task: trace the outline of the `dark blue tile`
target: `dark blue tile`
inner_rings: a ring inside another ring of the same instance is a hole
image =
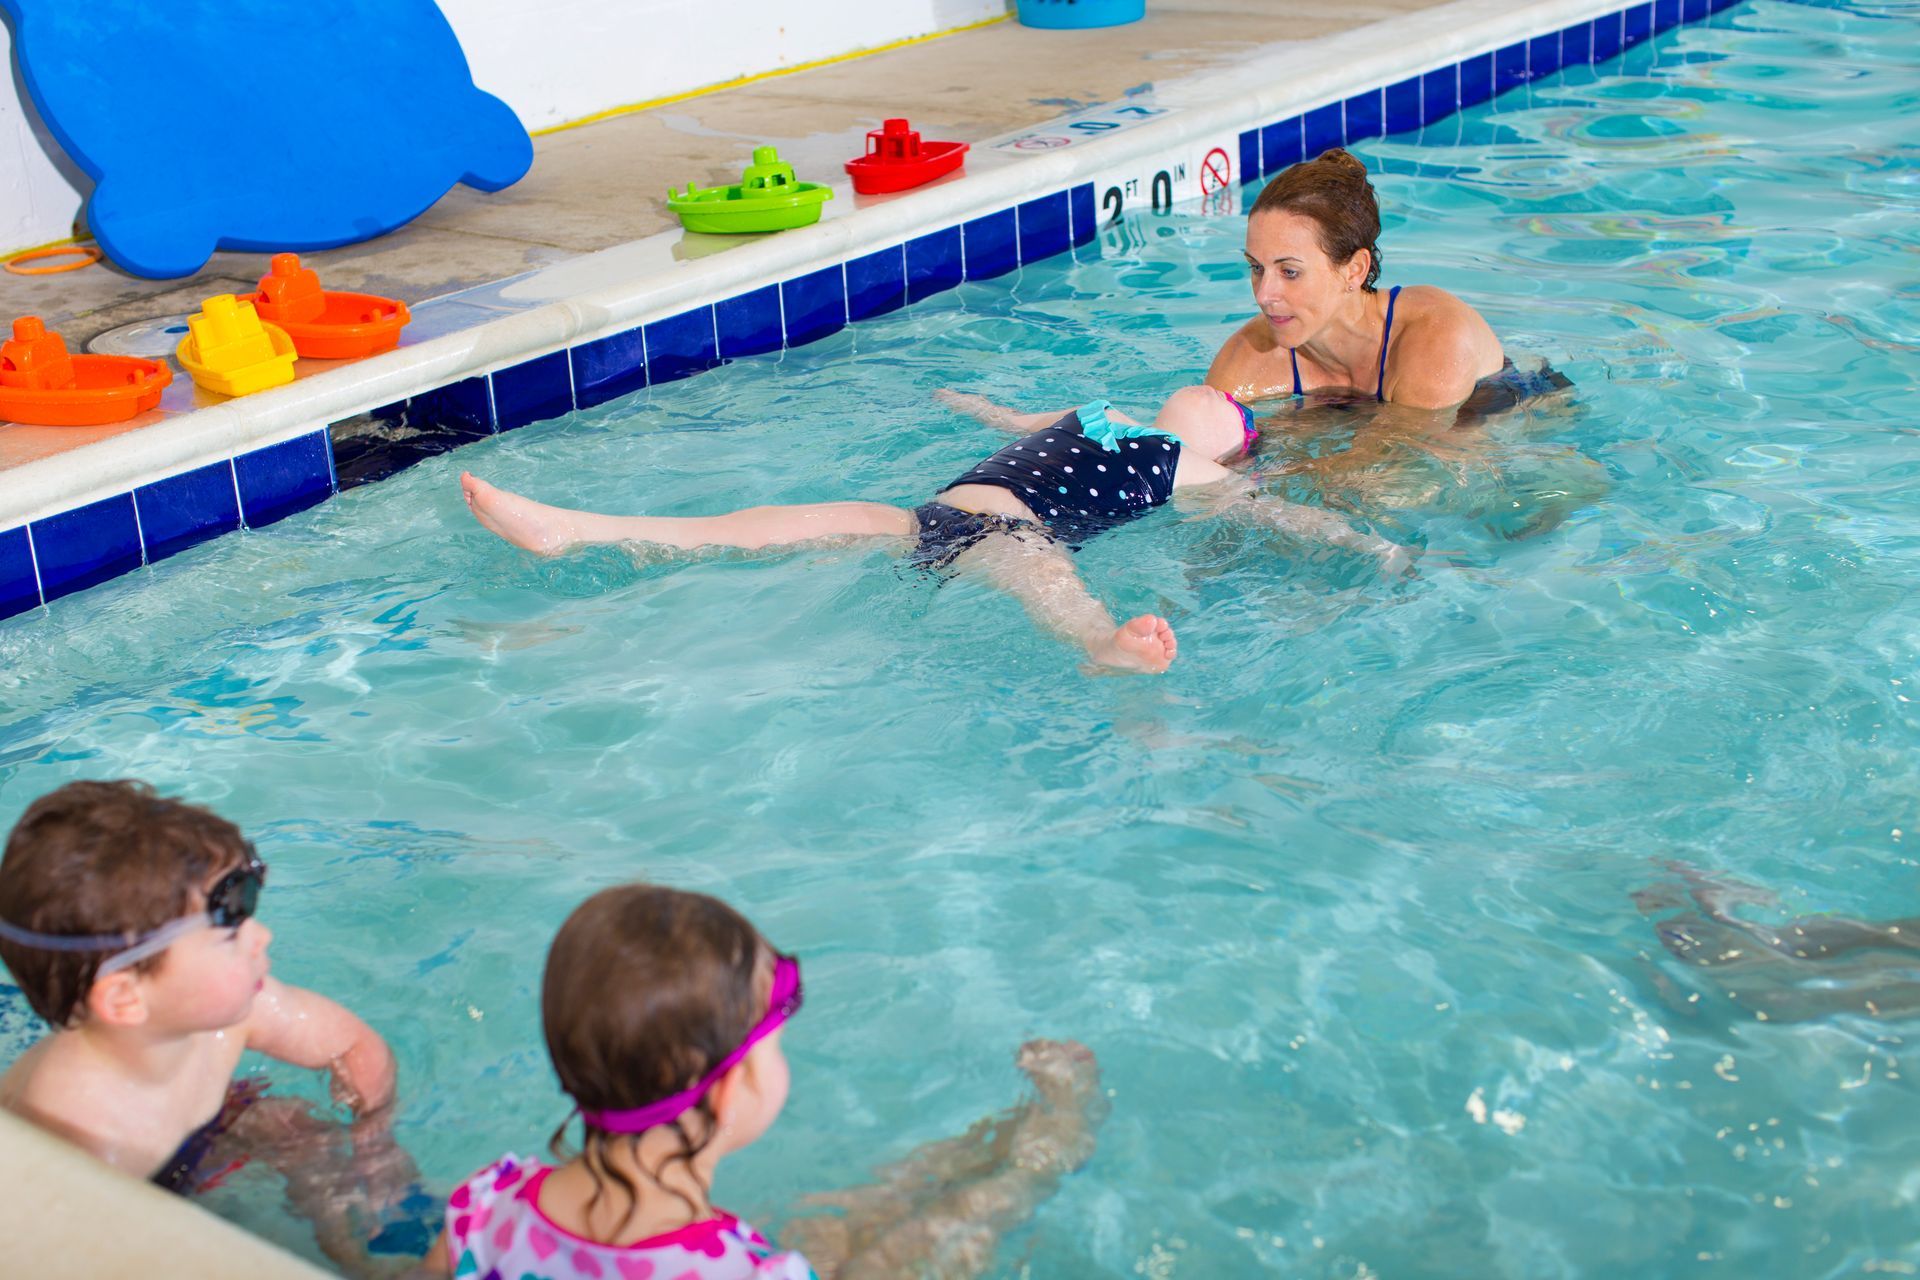
[[[1087,244],[1096,237],[1098,229],[1098,219],[1093,185],[1089,183],[1074,187],[1070,193],[1070,207],[1073,242],[1076,246]]]
[[[1599,64],[1617,56],[1621,49],[1622,14],[1616,13],[1592,20],[1592,63]]]
[[[963,239],[966,280],[978,280],[1003,275],[1019,266],[1017,238],[1017,220],[1014,210],[1008,209],[963,223]]]
[[[503,431],[566,414],[574,409],[570,364],[567,351],[561,350],[495,372],[491,374],[497,429]]]
[[[228,460],[139,487],[134,492],[148,563],[153,562],[241,526],[233,466]]]
[[[648,384],[657,385],[686,377],[713,367],[717,364],[714,311],[712,307],[702,307],[644,325],[644,339],[648,365]]]
[[[1689,23],[1702,20],[1708,16],[1709,10],[1708,0],[1681,0],[1682,22]]]
[[[1722,11],[1733,7],[1743,1],[1741,0],[1711,0],[1710,9],[1714,12]]]
[[[1329,149],[1341,146],[1344,140],[1344,123],[1341,103],[1335,102],[1306,113],[1302,118],[1303,142],[1303,156],[1307,159],[1316,158]]]
[[[1561,67],[1560,52],[1561,40],[1560,33],[1556,33],[1535,37],[1529,42],[1529,75],[1531,79],[1538,79],[1555,73]]]
[[[1385,128],[1390,135],[1417,131],[1421,125],[1422,99],[1421,77],[1416,76],[1388,86],[1384,92],[1385,108]]]
[[[722,359],[731,359],[780,350],[784,342],[779,285],[774,284],[714,303],[713,318],[718,335],[718,356]]]
[[[1427,73],[1422,78],[1422,95],[1423,103],[1422,120],[1423,126],[1430,125],[1453,114],[1458,109],[1458,89],[1457,66],[1450,65]]]
[[[1262,146],[1262,166],[1264,175],[1272,175],[1302,160],[1304,156],[1302,135],[1303,123],[1298,116],[1266,126],[1261,130]]]
[[[1239,134],[1240,180],[1243,184],[1257,179],[1262,176],[1260,134],[1259,130],[1245,130]]]
[[[31,523],[31,534],[45,600],[49,602],[112,578],[142,565],[142,550],[133,500],[129,492]]]
[[[957,285],[962,280],[961,233],[957,226],[911,239],[906,246],[906,280],[908,302],[914,302]]]
[[[481,375],[413,396],[407,405],[406,413],[409,421],[429,428],[461,430],[477,434],[491,433],[495,428],[491,392],[488,379]]]
[[[782,283],[781,289],[788,346],[800,346],[837,332],[847,324],[846,282],[843,269],[837,264]]]
[[[0,533],[0,619],[40,606],[41,602],[27,527],[22,526]]]
[[[1476,105],[1489,100],[1493,95],[1493,54],[1487,53],[1467,59],[1459,64],[1459,104],[1461,108]]]
[[[636,328],[577,345],[569,350],[577,407],[585,409],[645,387],[647,382],[643,329]]]
[[[846,265],[846,292],[848,312],[850,320],[862,320],[897,310],[905,304],[905,272],[903,247],[897,246],[849,261]]]
[[[245,525],[251,528],[262,527],[312,506],[330,496],[334,486],[328,432],[322,430],[233,458]]]
[[[1592,22],[1579,22],[1561,30],[1561,55],[1560,64],[1562,68],[1583,66],[1591,63]]]
[[[1384,132],[1382,94],[1378,88],[1366,93],[1347,98],[1344,104],[1345,140],[1350,143],[1382,136]]]
[[[1653,15],[1654,5],[1650,3],[1643,3],[1628,9],[1624,12],[1622,37],[1624,46],[1631,47],[1649,39],[1653,31]]]
[[[1525,83],[1528,79],[1528,49],[1525,41],[1501,48],[1495,55],[1495,94],[1500,94]]]
[[[1067,192],[1062,192],[1025,202],[1018,206],[1018,253],[1021,264],[1033,262],[1068,250],[1071,246]]]
[[[1681,21],[1681,0],[1654,0],[1654,32],[1658,34],[1679,25]]]

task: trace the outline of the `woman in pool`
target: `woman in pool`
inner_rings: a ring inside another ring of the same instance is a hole
[[[721,547],[757,550],[832,538],[896,538],[924,569],[970,571],[1017,598],[1039,626],[1082,648],[1092,663],[1115,670],[1157,673],[1166,670],[1177,654],[1173,630],[1165,619],[1146,613],[1119,625],[1082,582],[1069,553],[1087,540],[1168,502],[1176,490],[1205,489],[1215,513],[1235,512],[1275,528],[1380,557],[1389,570],[1404,570],[1410,553],[1323,510],[1254,496],[1250,484],[1223,465],[1246,455],[1256,435],[1251,413],[1232,396],[1206,387],[1187,387],[1172,395],[1149,428],[1098,401],[1062,414],[1018,414],[975,396],[942,393],[946,404],[1022,437],[998,450],[914,510],[873,502],[839,502],[753,508],[705,517],[613,516],[546,506],[462,474],[463,497],[480,524],[518,547],[549,556],[586,544],[635,543],[686,549]]]
[[[1259,313],[1225,342],[1207,373],[1207,384],[1245,400],[1301,395],[1315,390],[1357,390],[1380,402],[1434,411],[1532,393],[1529,376],[1516,372],[1494,332],[1472,306],[1436,286],[1396,286],[1382,293],[1376,287],[1381,268],[1379,211],[1374,191],[1361,162],[1341,148],[1293,166],[1265,186],[1249,213],[1244,252]]]

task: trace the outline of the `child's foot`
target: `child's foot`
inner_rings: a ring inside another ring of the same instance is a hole
[[[1121,670],[1160,673],[1166,671],[1177,654],[1177,643],[1171,626],[1165,619],[1149,614],[1133,618],[1115,630],[1112,636],[1088,647],[1089,657],[1100,665]]]
[[[574,542],[572,527],[567,513],[498,488],[463,471],[460,479],[462,494],[470,510],[481,525],[515,546],[545,556],[559,555]]]
[[[1090,1049],[1078,1042],[1037,1039],[1022,1045],[1015,1063],[1029,1078],[1039,1098],[1016,1121],[1012,1150],[1016,1165],[1028,1171],[1062,1173],[1080,1168],[1094,1152],[1095,1131],[1108,1112],[1108,1102],[1100,1087],[1098,1063]]]

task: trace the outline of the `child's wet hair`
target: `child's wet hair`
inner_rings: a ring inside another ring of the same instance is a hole
[[[563,1088],[583,1112],[635,1109],[685,1091],[743,1042],[764,1013],[770,987],[772,950],[748,921],[726,903],[704,895],[640,884],[604,889],[577,908],[562,925],[549,952],[542,988],[542,1014],[549,1053]],[[581,1157],[595,1184],[595,1202],[609,1180],[626,1193],[630,1213],[638,1204],[638,1189],[605,1159],[609,1144],[640,1136],[611,1134],[587,1122]],[[709,1099],[704,1097],[694,1109],[673,1122],[683,1149],[650,1173],[656,1180],[673,1159],[691,1162],[710,1140],[716,1118]],[[555,1155],[563,1155],[564,1123],[551,1142]]]
[[[72,782],[34,801],[13,828],[0,861],[0,919],[25,930],[54,935],[139,935],[203,908],[205,888],[215,877],[247,860],[250,848],[238,827],[204,808],[158,795],[143,782],[122,780]],[[82,1012],[99,967],[112,952],[43,950],[0,940],[0,955],[34,1010],[56,1028],[70,1026]],[[131,966],[136,974],[153,973],[166,961],[164,951]]]

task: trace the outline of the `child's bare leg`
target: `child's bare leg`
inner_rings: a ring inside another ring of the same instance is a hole
[[[464,472],[460,482],[466,503],[482,525],[514,545],[543,555],[555,555],[579,545],[641,542],[686,549],[714,546],[754,549],[846,536],[912,536],[916,526],[911,512],[884,504],[853,502],[757,507],[710,517],[616,516],[549,506],[500,489]]]
[[[848,1210],[845,1218],[796,1222],[786,1232],[818,1266],[816,1242],[827,1245],[836,1280],[902,1276],[973,1277],[991,1268],[1000,1237],[1026,1219],[1057,1187],[1061,1177],[1084,1164],[1093,1152],[1095,1132],[1108,1111],[1092,1053],[1073,1042],[1034,1041],[1022,1047],[1017,1062],[1033,1082],[1038,1096],[1005,1118],[968,1131],[985,1139],[979,1144],[947,1140],[929,1145],[890,1169],[888,1185],[862,1188],[834,1198]]]
[[[1171,625],[1155,615],[1141,615],[1117,627],[1110,613],[1091,595],[1066,551],[1050,541],[1017,533],[995,533],[988,536],[957,558],[956,565],[982,574],[996,587],[1017,598],[1034,621],[1049,632],[1083,648],[1092,662],[1115,669],[1156,673],[1165,671],[1178,653]]]

